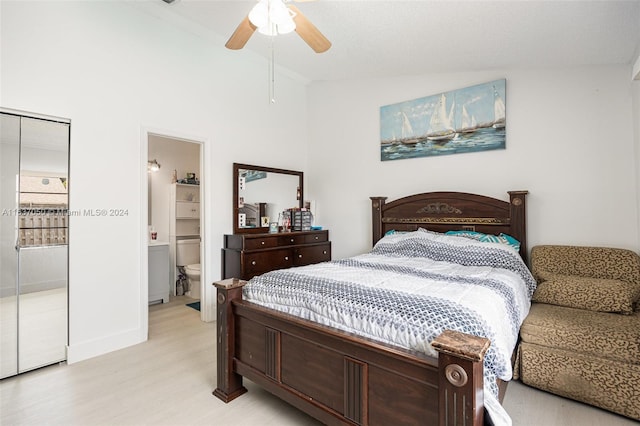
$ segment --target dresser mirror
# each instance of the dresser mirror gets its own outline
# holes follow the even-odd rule
[[[286,209],[298,207],[303,208],[303,172],[244,164],[233,163],[233,227],[234,233],[269,233],[269,222],[278,222],[279,214]]]

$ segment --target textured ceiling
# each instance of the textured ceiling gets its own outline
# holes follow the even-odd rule
[[[296,33],[277,36],[275,40],[275,62],[307,80],[330,80],[493,69],[621,64],[633,64],[640,50],[640,1],[561,1],[557,0],[537,1],[455,1],[416,0],[412,1],[352,0],[315,0],[295,4],[333,44],[330,50],[321,54],[314,53]],[[160,0],[152,0],[145,7],[162,9],[163,14],[197,26],[199,31],[220,35],[222,45],[253,6],[256,1],[176,0],[170,5]],[[265,57],[269,56],[269,38],[256,32],[242,51],[234,51],[233,55],[242,55],[251,50]]]

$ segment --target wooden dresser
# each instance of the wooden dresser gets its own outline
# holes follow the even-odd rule
[[[331,260],[331,243],[328,237],[328,229],[319,231],[296,231],[283,233],[239,234],[229,234],[224,236],[224,247],[222,251],[222,278],[238,278],[246,280],[269,271],[273,270],[306,265]]]

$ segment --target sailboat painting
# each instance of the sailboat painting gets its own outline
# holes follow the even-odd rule
[[[380,107],[380,127],[381,161],[463,153],[502,149],[506,148],[506,79],[501,79],[456,90]]]

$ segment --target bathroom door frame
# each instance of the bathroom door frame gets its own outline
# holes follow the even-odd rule
[[[207,138],[164,129],[141,126],[140,155],[141,160],[140,167],[140,232],[139,236],[140,246],[140,296],[140,322],[144,340],[148,339],[148,313],[149,309],[148,302],[148,227],[149,223],[148,188],[149,178],[147,168],[148,158],[149,136],[154,135],[186,142],[200,144],[200,171],[201,175],[200,184],[201,199],[200,206],[200,219],[201,251],[201,302],[200,317],[202,321],[214,321],[214,313],[207,302],[211,299],[213,290],[205,285],[209,272],[204,261],[207,257],[207,231],[209,227],[209,217],[207,213],[207,205],[206,184],[210,171],[205,166],[205,159],[208,152],[207,148],[208,144]]]

